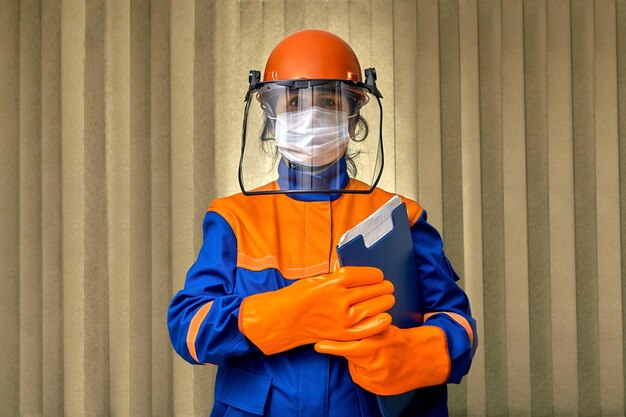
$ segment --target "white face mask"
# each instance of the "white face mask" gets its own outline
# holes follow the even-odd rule
[[[345,152],[350,139],[349,130],[348,113],[324,109],[314,106],[301,111],[281,113],[276,119],[275,128],[275,143],[280,153],[293,163],[306,166],[322,166],[335,161],[342,157]]]

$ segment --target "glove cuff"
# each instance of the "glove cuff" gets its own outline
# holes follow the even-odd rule
[[[417,359],[415,362],[415,371],[414,388],[420,388],[428,386],[439,385],[446,383],[449,378],[451,370],[451,361],[448,349],[447,336],[442,328],[435,326],[425,325],[409,330],[409,336]]]
[[[451,362],[448,350],[445,332],[440,327],[424,325],[419,327],[407,329],[396,329],[396,335],[399,336],[398,343],[402,345],[402,366],[396,369],[394,375],[386,375],[382,378],[376,377],[370,372],[349,361],[350,372],[354,382],[369,391],[379,395],[398,395],[416,389],[424,387],[443,384],[448,381],[451,368]]]

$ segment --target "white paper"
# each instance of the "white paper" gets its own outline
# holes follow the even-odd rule
[[[393,229],[392,214],[393,210],[402,204],[402,200],[396,195],[395,195],[381,207],[357,225],[343,234],[339,241],[338,248],[344,244],[349,242],[358,236],[362,234],[366,247],[368,248],[378,241]]]

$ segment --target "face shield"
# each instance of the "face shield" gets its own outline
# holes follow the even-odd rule
[[[255,71],[250,72],[250,88],[246,97],[239,175],[240,186],[244,194],[293,193],[370,193],[380,178],[383,165],[381,96],[375,85],[375,71],[366,69],[367,83],[335,80],[304,80],[259,82],[259,73]]]

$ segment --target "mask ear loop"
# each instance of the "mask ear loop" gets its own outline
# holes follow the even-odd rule
[[[351,94],[349,97],[354,103],[354,105],[351,105],[351,112],[355,113],[348,116],[349,118],[357,116],[362,108],[368,103],[369,99],[366,95],[366,99],[359,99],[353,98]]]
[[[267,117],[272,120],[276,120],[278,118],[274,116],[271,108],[266,102],[262,102],[261,104],[261,108]]]

